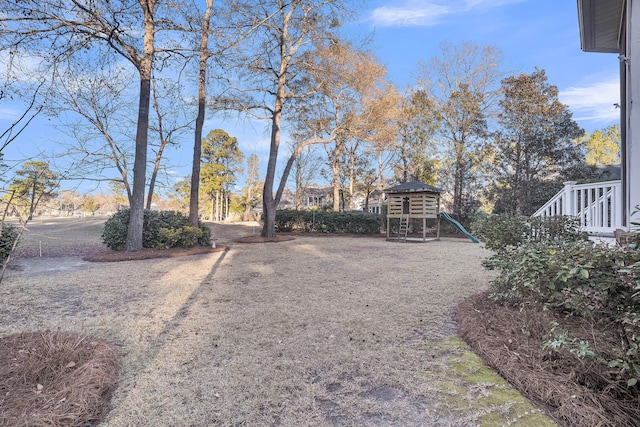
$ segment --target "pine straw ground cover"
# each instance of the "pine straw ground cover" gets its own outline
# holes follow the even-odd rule
[[[44,331],[12,334],[0,338],[0,424],[10,426],[30,426],[35,427],[73,425],[89,425],[103,418],[108,410],[110,398],[116,384],[118,368],[118,357],[116,349],[106,341],[85,336],[76,333]]]
[[[480,260],[489,253],[466,240],[451,239],[425,244],[397,244],[374,238],[329,237],[325,238],[298,236],[293,240],[278,243],[244,244],[232,242],[240,234],[256,234],[255,226],[230,232],[213,225],[214,235],[231,250],[189,256],[108,263],[81,261],[79,257],[19,258],[0,286],[0,337],[27,331],[66,331],[106,340],[117,348],[120,358],[118,381],[104,426],[276,426],[389,426],[554,425],[483,364],[456,335],[451,312],[462,299],[485,289],[492,275],[480,268]],[[68,231],[59,238],[75,249],[71,222],[62,224]],[[87,243],[79,253],[104,253],[99,245]],[[46,223],[41,230],[34,226],[31,231],[46,237]],[[55,268],[59,263],[70,266],[64,269]],[[25,252],[32,242],[25,241]]]
[[[490,299],[485,292],[465,299],[457,308],[460,335],[487,364],[496,370],[526,396],[535,401],[563,426],[600,426],[635,427],[640,426],[640,401],[635,389],[626,387],[623,380],[614,384],[605,366],[591,359],[578,359],[569,353],[551,354],[542,345],[551,338],[549,331],[554,323],[576,340],[589,342],[598,354],[606,355],[609,349],[617,347],[616,337],[605,328],[576,317],[568,317],[550,310],[544,311],[531,307],[522,308],[507,306]],[[592,384],[592,390],[583,384]],[[600,388],[601,392],[593,391]]]

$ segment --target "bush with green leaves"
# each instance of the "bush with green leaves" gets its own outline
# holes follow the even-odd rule
[[[201,222],[197,228],[190,226],[188,219],[184,214],[176,211],[157,211],[145,210],[143,224],[143,248],[150,248],[165,247],[163,248],[177,247],[206,246],[210,244],[211,234],[210,229]],[[129,218],[129,209],[122,209],[108,219],[105,224],[102,234],[102,240],[111,250],[120,251],[126,249],[126,242]]]
[[[11,253],[14,243],[18,235],[18,231],[15,225],[3,223],[2,226],[2,231],[0,234],[0,263],[4,263]]]
[[[579,317],[592,324],[596,324],[616,334],[620,344],[619,348],[608,349],[605,355],[581,350],[588,349],[588,342],[577,341],[571,337],[565,337],[561,340],[556,337],[545,344],[551,347],[563,344],[575,357],[590,357],[610,369],[616,369],[616,378],[626,381],[627,386],[634,386],[640,379],[640,251],[597,245],[589,241],[556,238],[526,239],[517,245],[506,248],[483,261],[485,268],[499,271],[499,275],[490,285],[490,297],[515,306],[537,306],[542,310],[554,310],[568,316]]]
[[[474,218],[471,227],[471,232],[491,250],[500,253],[519,246],[526,242],[547,240],[570,241],[585,241],[589,237],[581,231],[579,222],[576,218],[568,216],[540,217],[530,217],[501,214],[499,215],[479,215]]]
[[[574,316],[615,333],[620,344],[617,348],[593,351],[587,341],[575,339],[550,324],[550,338],[543,344],[548,351],[563,351],[578,358],[590,358],[613,374],[613,382],[622,381],[629,387],[635,387],[640,379],[640,251],[593,244],[580,230],[576,219],[569,217],[535,218],[501,215],[477,217],[471,230],[495,253],[483,261],[485,268],[500,272],[490,285],[490,297],[508,304],[521,307],[536,306],[543,310],[553,310],[568,316]]]
[[[297,231],[308,232],[343,233],[366,234],[375,234],[380,233],[381,219],[381,215],[357,211],[342,212],[309,210],[301,211],[287,209],[276,211],[276,231],[285,232]]]
[[[203,229],[190,226],[184,226],[179,228],[169,228],[163,227],[159,229],[158,236],[162,246],[166,248],[177,247],[190,247],[198,245],[198,242],[202,240],[203,233]]]

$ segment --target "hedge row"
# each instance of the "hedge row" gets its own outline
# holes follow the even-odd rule
[[[375,234],[380,233],[381,223],[381,216],[376,214],[356,211],[345,212],[323,211],[302,211],[286,209],[276,211],[276,231],[283,232],[297,231],[302,232],[346,233],[359,234]]]

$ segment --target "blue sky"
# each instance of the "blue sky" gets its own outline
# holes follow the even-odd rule
[[[581,52],[576,1],[569,0],[369,0],[359,13],[355,22],[348,26],[348,32],[364,36],[372,35],[370,49],[388,69],[388,78],[401,88],[411,84],[420,62],[426,62],[439,53],[442,44],[459,45],[464,42],[495,46],[503,52],[503,68],[508,74],[531,73],[536,66],[545,70],[550,83],[559,87],[561,100],[570,107],[577,122],[588,132],[617,123],[620,114],[612,104],[619,102],[618,60],[615,54],[587,53]],[[268,134],[265,130],[266,123],[226,121],[216,117],[206,120],[204,133],[219,127],[238,139],[246,158],[254,152],[266,161],[268,151]],[[64,136],[56,130],[54,119],[40,117],[21,138],[5,150],[5,159],[19,158],[34,151],[36,146],[45,151]],[[180,148],[169,152],[174,180],[190,174],[192,135],[187,133]],[[0,106],[0,129],[12,113],[7,106]],[[281,157],[286,153],[285,140]]]
[[[576,1],[572,0],[417,0],[376,0],[370,2],[360,21],[361,28],[372,27],[375,31],[373,50],[387,67],[392,81],[405,85],[416,70],[416,64],[438,54],[442,43],[458,45],[464,42],[495,46],[503,52],[505,70],[513,74],[531,73],[536,66],[546,70],[549,81],[560,89],[561,100],[570,107],[580,125],[589,132],[615,123],[620,113],[612,106],[619,101],[618,60],[615,54],[587,53],[581,51]]]

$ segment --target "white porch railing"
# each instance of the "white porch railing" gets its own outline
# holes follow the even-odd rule
[[[577,185],[575,181],[564,182],[565,187],[533,214],[533,216],[547,216],[568,215],[577,217],[584,231],[588,233],[612,233],[617,229],[622,227],[622,207],[621,180]]]

